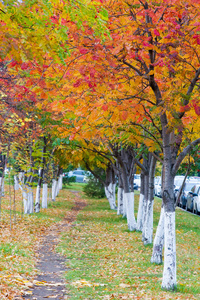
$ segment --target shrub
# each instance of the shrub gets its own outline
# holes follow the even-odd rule
[[[76,177],[74,176],[68,177],[66,174],[63,178],[63,184],[66,185],[68,184],[69,185],[71,184],[69,183],[76,182]]]
[[[88,175],[88,180],[86,185],[84,186],[83,190],[85,194],[89,197],[94,198],[99,198],[97,199],[104,198],[105,196],[104,185],[96,178],[92,175],[90,175],[89,177]]]

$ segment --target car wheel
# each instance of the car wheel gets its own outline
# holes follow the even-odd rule
[[[185,208],[187,212],[188,210],[188,204],[186,202],[186,208]]]

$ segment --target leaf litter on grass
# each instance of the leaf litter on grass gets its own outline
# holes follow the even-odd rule
[[[128,232],[126,222],[121,216],[117,216],[115,212],[109,210],[106,199],[102,200],[93,200],[91,199],[85,209],[78,216],[78,222],[85,226],[72,227],[68,233],[63,233],[62,241],[57,250],[63,252],[68,258],[67,265],[71,270],[66,274],[66,278],[71,287],[71,293],[74,295],[72,300],[79,299],[158,299],[158,294],[160,299],[200,299],[200,291],[198,281],[198,276],[199,272],[198,265],[199,260],[197,246],[199,239],[198,233],[192,229],[196,226],[195,221],[199,222],[199,219],[192,220],[196,217],[192,215],[190,221],[181,218],[177,210],[177,222],[180,227],[182,223],[186,222],[187,226],[187,230],[182,233],[177,232],[177,263],[182,263],[178,267],[178,288],[177,292],[169,292],[161,290],[161,283],[162,279],[163,265],[150,264],[150,260],[152,252],[152,246],[144,246],[141,240],[141,232]],[[158,199],[155,208],[155,218],[154,223],[158,224],[159,212],[161,203]],[[188,237],[193,242],[188,246],[181,247],[183,242],[189,243]],[[190,232],[185,240],[184,238],[187,232]],[[136,198],[136,209],[137,211],[138,200]],[[189,260],[193,262],[189,266]],[[155,234],[156,226],[153,230]],[[183,264],[186,259],[186,265]],[[100,282],[102,286],[98,285]]]
[[[5,197],[2,198],[2,209],[0,229],[0,300],[21,299],[21,295],[31,293],[28,289],[33,286],[35,277],[37,273],[35,266],[38,258],[36,252],[39,248],[47,229],[55,223],[60,221],[72,207],[74,202],[69,196],[69,192],[64,190],[60,192],[60,195],[55,203],[50,202],[49,209],[41,209],[41,212],[37,214],[25,215],[21,218],[21,192],[16,190],[16,223],[15,221],[13,209],[12,212],[12,222],[10,225],[9,199],[7,191],[8,186],[5,186]]]

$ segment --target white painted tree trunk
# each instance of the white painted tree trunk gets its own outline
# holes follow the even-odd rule
[[[166,212],[165,210],[164,215],[164,234],[165,238],[164,247],[164,268],[163,273],[162,288],[167,290],[171,289],[175,289],[177,284],[176,275],[176,247],[175,226],[175,212]]]
[[[63,175],[62,173],[59,177],[59,190],[62,190],[63,179]]]
[[[52,181],[52,201],[55,201],[56,195],[56,181],[54,178]]]
[[[24,184],[24,172],[19,172],[18,176],[19,180],[20,183],[23,184]]]
[[[156,234],[154,240],[153,247],[153,251],[151,259],[151,263],[161,264],[162,262],[162,253],[164,242],[164,207],[162,207],[161,210],[159,222],[157,227]]]
[[[117,215],[123,215],[123,188],[118,187],[118,196],[117,194],[118,202],[117,211]]]
[[[36,192],[35,207],[35,211],[36,213],[40,212],[40,198],[41,188],[38,184],[37,187]]]
[[[123,218],[126,218],[127,216],[127,198],[125,197],[125,193],[123,190]]]
[[[23,203],[24,209],[24,214],[28,214],[28,193],[26,191],[22,190]]]
[[[134,212],[134,192],[129,192],[131,193],[124,193],[124,197],[126,198],[127,210],[127,220],[128,228],[131,232],[132,231],[136,230],[136,222]]]
[[[47,183],[44,183],[43,186],[42,201],[42,208],[47,208],[47,204],[48,200],[47,201],[48,197],[48,187]]]
[[[142,240],[144,243],[144,245],[151,244],[153,240],[153,205],[154,201],[149,201],[148,199],[146,210],[144,224],[142,234]]]
[[[148,203],[147,198],[146,199],[144,194],[143,204],[143,208],[142,211],[143,209],[142,220],[143,227],[144,229],[145,218],[146,220],[147,206],[147,201]]]
[[[33,189],[29,187],[25,186],[25,187],[22,191],[23,200],[24,208],[24,214],[28,214],[33,213]]]
[[[143,218],[144,210],[143,212],[144,204],[144,195],[141,193],[140,192],[139,204],[137,218],[137,229],[138,231],[142,231],[143,227]]]
[[[17,179],[17,175],[14,175],[14,190],[19,190],[19,183]]]
[[[4,178],[0,177],[0,184],[1,196],[4,196],[4,191],[5,193],[4,186]]]
[[[116,207],[115,194],[115,187],[116,185],[112,183],[109,184],[109,185],[105,187],[105,193],[110,205],[110,208],[114,210],[118,208]]]
[[[58,196],[60,188],[59,190],[59,180],[56,180],[56,185],[55,189],[56,197]]]
[[[33,195],[33,189],[29,187],[28,192],[28,213],[33,213],[33,206],[34,202]]]

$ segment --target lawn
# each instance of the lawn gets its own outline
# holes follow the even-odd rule
[[[8,185],[2,201],[0,247],[0,299],[14,299],[15,295],[19,295],[31,286],[36,272],[35,265],[37,257],[35,253],[47,229],[56,222],[60,222],[65,217],[71,213],[71,209],[74,205],[75,194],[69,190],[78,190],[80,196],[87,200],[88,205],[79,213],[74,225],[69,230],[62,233],[62,238],[57,250],[66,256],[66,263],[70,270],[65,274],[70,297],[69,299],[168,299],[200,299],[200,289],[199,285],[200,273],[199,253],[200,247],[200,217],[177,209],[176,217],[177,249],[177,276],[178,284],[176,292],[166,292],[161,290],[161,285],[163,265],[151,265],[150,260],[153,246],[143,246],[140,232],[128,232],[126,220],[109,209],[108,201],[104,199],[97,200],[86,198],[82,191],[83,184],[74,183],[60,192],[55,202],[50,201],[47,209],[41,209],[41,213],[22,216],[21,191],[16,192],[16,223],[14,216],[13,195],[11,200],[12,204],[10,216],[10,202]],[[160,198],[155,198],[154,209],[154,235],[158,221],[161,204]],[[138,201],[138,191],[135,200],[135,213],[137,213]]]
[[[104,199],[99,200],[87,199],[88,205],[79,214],[76,223],[77,226],[72,227],[70,231],[62,234],[62,242],[57,250],[66,255],[67,259],[67,267],[71,268],[66,274],[66,279],[73,299],[158,299],[158,294],[160,299],[200,299],[200,288],[199,284],[200,276],[200,262],[199,258],[200,242],[200,217],[177,209],[176,216],[177,260],[177,279],[178,283],[176,292],[167,292],[161,290],[161,283],[162,279],[163,265],[150,264],[150,260],[152,252],[152,245],[147,246],[143,246],[140,232],[128,232],[127,227],[126,220],[109,209],[108,201]],[[161,204],[161,200],[155,197],[154,210],[154,235],[158,222]],[[135,213],[137,213],[138,201],[139,195],[135,196]]]

